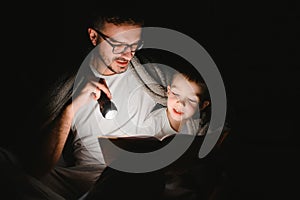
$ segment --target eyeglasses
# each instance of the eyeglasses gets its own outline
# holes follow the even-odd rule
[[[136,43],[131,44],[131,45],[119,42],[121,44],[114,44],[109,41],[114,39],[112,39],[101,32],[95,29],[94,29],[109,45],[113,48],[112,51],[114,54],[119,54],[124,53],[129,47],[131,51],[131,52],[135,52],[139,50],[143,47],[145,41],[141,40]],[[113,42],[117,42],[119,41],[115,41]]]

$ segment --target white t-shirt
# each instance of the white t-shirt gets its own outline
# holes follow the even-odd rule
[[[193,119],[191,118],[185,121],[185,122],[182,126],[178,132],[177,132],[173,129],[172,129],[167,116],[167,109],[168,108],[165,107],[152,111],[145,120],[144,125],[149,129],[145,129],[144,133],[154,133],[156,138],[161,138],[167,135],[172,134],[180,134],[197,135],[199,128],[199,119]]]
[[[98,137],[103,136],[122,136],[153,135],[155,134],[147,132],[149,123],[147,123],[145,127],[144,121],[157,103],[145,92],[143,87],[134,74],[132,67],[130,66],[124,73],[111,76],[102,76],[91,67],[92,70],[97,77],[104,78],[112,95],[112,100],[115,104],[118,110],[117,115],[112,119],[106,119],[100,114],[99,105],[97,101],[92,101],[80,109],[75,116],[72,125],[72,129],[75,134],[74,147],[75,148],[74,155],[77,161],[77,164],[93,164],[98,163],[105,164],[103,157],[100,146],[99,147]]]

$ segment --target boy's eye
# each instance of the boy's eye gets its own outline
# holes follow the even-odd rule
[[[171,92],[174,96],[178,96],[180,95],[172,91]]]
[[[193,99],[188,99],[190,102],[195,104],[199,102],[198,101]]]

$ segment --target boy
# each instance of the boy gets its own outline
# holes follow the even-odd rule
[[[152,112],[145,122],[145,124],[149,129],[147,132],[153,133],[156,137],[160,138],[166,135],[179,133],[193,135],[202,135],[206,133],[202,129],[203,122],[206,121],[204,118],[209,116],[208,114],[210,103],[208,89],[203,79],[196,73],[189,71],[181,72],[175,72],[172,80],[171,84],[167,86],[167,106],[156,110]]]

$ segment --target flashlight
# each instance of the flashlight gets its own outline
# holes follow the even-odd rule
[[[99,104],[101,114],[102,114],[104,118],[109,119],[113,119],[116,115],[118,111],[117,112],[117,107],[115,105],[107,96],[103,91],[101,91],[101,95],[99,99],[97,100]],[[102,83],[106,85],[105,80],[102,78],[100,78],[99,83]]]

